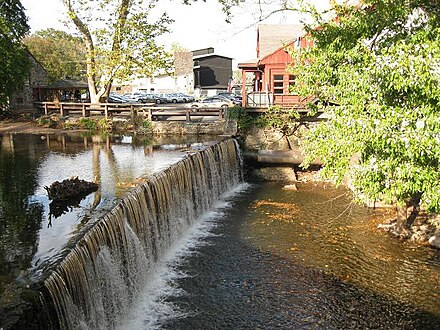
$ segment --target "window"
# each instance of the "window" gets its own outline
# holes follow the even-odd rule
[[[284,88],[283,75],[282,75],[277,74],[273,75],[273,90],[274,94],[283,94],[284,92]]]
[[[295,75],[289,75],[289,93],[295,84],[295,77],[296,79]]]

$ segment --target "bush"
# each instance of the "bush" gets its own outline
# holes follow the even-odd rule
[[[140,116],[137,116],[134,121],[134,127],[137,133],[142,134],[151,134],[152,132],[152,123],[151,121]]]
[[[45,127],[53,128],[57,128],[59,127],[61,123],[59,118],[56,116],[43,116],[39,118],[36,121],[38,125]]]
[[[113,123],[112,119],[110,119],[102,118],[98,120],[97,125],[100,131],[111,132],[113,128]]]
[[[97,130],[98,126],[96,121],[90,118],[82,118],[81,117],[80,122],[81,127],[82,127],[89,130]]]
[[[235,106],[228,109],[227,108],[226,114],[226,118],[229,120],[236,120],[237,122],[237,126],[238,130],[240,133],[245,134],[253,127],[257,124],[257,120],[247,113],[247,112],[243,107],[237,106]]]

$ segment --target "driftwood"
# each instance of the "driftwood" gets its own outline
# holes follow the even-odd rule
[[[50,187],[45,186],[44,189],[47,191],[49,199],[56,201],[67,201],[71,200],[75,201],[79,199],[80,200],[84,197],[93,192],[99,189],[96,183],[78,179],[78,177],[73,177],[69,179],[66,179],[61,182],[56,181],[51,184]]]
[[[72,178],[63,180],[62,182],[55,181],[48,187],[44,187],[48,194],[48,196],[52,201],[49,205],[49,218],[48,227],[52,227],[52,218],[57,218],[79,206],[81,200],[94,191],[98,190],[98,186],[96,183],[78,179],[78,177],[72,177]]]

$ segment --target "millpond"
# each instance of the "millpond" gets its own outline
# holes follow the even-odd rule
[[[389,210],[365,208],[354,204],[348,191],[324,183],[300,182],[297,190],[285,190],[282,183],[257,180],[252,174],[252,166],[243,163],[238,141],[215,138],[152,138],[132,136],[46,135],[8,135],[1,136],[0,163],[0,328],[81,329],[312,329],[440,329],[440,251],[431,248],[393,239],[377,229],[377,225],[386,221],[391,215]],[[48,198],[44,186],[73,176],[98,183],[99,189],[81,200],[56,206]]]

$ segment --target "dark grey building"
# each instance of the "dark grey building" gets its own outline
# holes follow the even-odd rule
[[[193,51],[194,87],[204,90],[209,89],[227,89],[228,83],[231,76],[232,78],[232,58],[214,54],[214,48],[210,48],[202,49]]]

